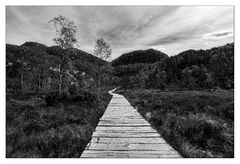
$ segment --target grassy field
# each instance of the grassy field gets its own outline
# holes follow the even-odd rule
[[[234,157],[234,95],[233,91],[214,91],[216,92],[194,91],[168,92],[162,92],[155,90],[129,90],[127,93],[121,92],[141,114],[164,138],[167,142],[177,150],[184,157],[225,157],[229,158]]]
[[[100,118],[104,112],[112,96],[106,92],[101,95],[100,101],[95,99],[96,95],[92,93],[87,93],[80,96],[65,97],[61,102],[47,103],[44,99],[31,97],[12,98],[7,98],[6,105],[6,157],[14,157],[18,158],[25,157],[79,157],[87,144],[91,139],[92,134]],[[51,99],[47,101],[51,101]]]

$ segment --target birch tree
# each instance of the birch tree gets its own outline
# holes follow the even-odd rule
[[[63,16],[59,15],[58,17],[54,17],[53,19],[48,22],[51,23],[55,29],[56,36],[55,36],[53,40],[56,45],[61,47],[64,51],[63,52],[59,66],[59,94],[63,93],[62,92],[63,79],[64,67],[68,64],[66,61],[68,58],[66,49],[74,47],[74,46],[77,42],[76,36],[77,28],[74,22],[69,20]]]
[[[105,39],[101,38],[99,40],[98,38],[95,44],[94,55],[103,60],[109,60],[111,57],[112,49],[111,49],[109,44],[105,41],[103,40]],[[101,85],[101,76],[102,72],[101,68],[102,66],[100,62],[98,62],[98,75],[97,73],[98,79],[98,84],[97,82],[98,92],[97,96],[98,98],[100,97]]]

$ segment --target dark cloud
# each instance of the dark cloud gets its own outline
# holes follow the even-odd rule
[[[225,36],[233,33],[231,32],[223,32],[221,33],[213,33],[212,36],[215,37],[220,37]]]
[[[225,31],[221,32],[214,32],[206,34],[203,36],[203,39],[208,40],[216,40],[232,36],[233,32],[231,31]]]
[[[168,35],[164,37],[159,38],[155,40],[154,41],[147,44],[147,45],[151,46],[160,45],[166,45],[175,43],[179,43],[183,42],[196,38],[197,32],[198,32],[197,29],[193,29],[195,30],[184,31],[176,32]]]

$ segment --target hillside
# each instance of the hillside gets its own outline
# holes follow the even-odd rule
[[[45,45],[40,43],[34,42],[26,42],[20,46],[25,46],[31,49],[33,49],[37,51],[46,51],[48,47],[48,46]]]
[[[72,49],[64,50],[56,46],[49,47],[40,43],[32,42],[27,42],[19,46],[10,44],[6,44],[6,158],[61,158],[79,157],[91,139],[93,133],[111,98],[111,96],[105,88],[104,79],[109,78],[105,73],[102,79],[102,86],[100,94],[98,98],[96,86],[97,81],[98,65],[108,66],[108,62],[102,60],[92,55],[77,49]],[[60,89],[60,83],[62,84]]]
[[[73,60],[81,60],[83,62],[93,63],[97,64],[95,63],[107,64],[107,62],[100,59],[98,57],[94,56],[93,55],[81,50],[76,48],[71,48],[73,49],[69,49],[67,50],[73,52],[71,53],[70,54],[70,58]],[[46,52],[51,48],[55,47],[56,46],[49,47],[43,44],[35,42],[27,42],[23,44],[20,46],[25,46],[35,51],[42,51]]]
[[[184,51],[172,57],[172,58],[176,59],[179,63],[178,62],[179,67],[184,68],[194,65],[198,65],[199,66],[203,65],[207,65],[212,57],[217,54],[224,54],[230,61],[234,56],[234,43],[230,43],[225,45],[205,50],[192,50],[194,49]]]
[[[66,70],[63,76],[68,76],[66,84],[71,83],[78,81],[78,86],[85,87],[93,87],[97,81],[98,65],[106,66],[110,65],[109,63],[81,50],[75,48],[69,49],[65,51],[59,47],[55,46],[49,47],[43,44],[38,43],[34,42],[27,42],[19,46],[18,45],[6,44],[6,59],[7,89],[16,90],[20,89],[24,86],[24,91],[32,91],[36,92],[37,90],[41,92],[44,91],[56,91],[58,84],[58,77],[59,65],[63,60],[63,53],[68,54],[70,60],[66,59],[64,69]]]
[[[150,50],[144,51],[134,51],[131,53],[123,55],[117,59],[112,62],[112,65],[115,66],[114,71],[115,76],[120,79],[119,85],[126,89],[136,88],[159,89],[165,90],[166,89],[177,90],[210,89],[216,88],[229,89],[234,89],[234,43],[230,43],[222,46],[216,47],[206,50],[188,50],[180,53],[174,56],[168,57],[166,55],[162,55],[162,58],[154,53],[149,53],[152,55],[147,56],[147,53],[136,53],[139,52],[148,52]],[[157,51],[151,50],[150,52],[155,52]],[[153,58],[148,56],[154,56]],[[147,61],[143,63],[145,59]]]
[[[164,53],[163,52],[152,49],[148,49],[146,50],[138,50],[127,53],[122,55],[116,59],[112,61],[112,66],[126,65],[130,64],[141,63],[153,63],[169,57]]]

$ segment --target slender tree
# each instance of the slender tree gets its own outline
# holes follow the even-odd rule
[[[74,46],[77,42],[76,36],[77,28],[74,22],[69,20],[63,16],[59,15],[58,17],[54,17],[53,19],[48,22],[54,25],[53,26],[55,29],[56,35],[54,39],[53,40],[56,45],[61,47],[64,51],[61,52],[63,52],[59,66],[59,94],[61,94],[62,90],[63,81],[64,65],[66,65],[69,63],[67,62],[66,62],[68,58],[66,49],[74,47]]]
[[[103,60],[109,60],[111,57],[112,49],[111,49],[109,44],[105,41],[104,40],[103,38],[99,38],[101,39],[97,39],[95,46],[94,52],[93,54]],[[98,62],[98,76],[97,74],[98,78],[98,93],[97,95],[99,99],[101,87],[101,76],[102,72],[101,67],[102,66],[101,62]]]
[[[24,88],[24,78],[26,71],[27,66],[28,68],[28,59],[30,55],[31,52],[30,49],[25,46],[22,46],[19,51],[20,51],[19,54],[19,58],[18,62],[20,63],[21,67],[21,89],[23,92]]]

